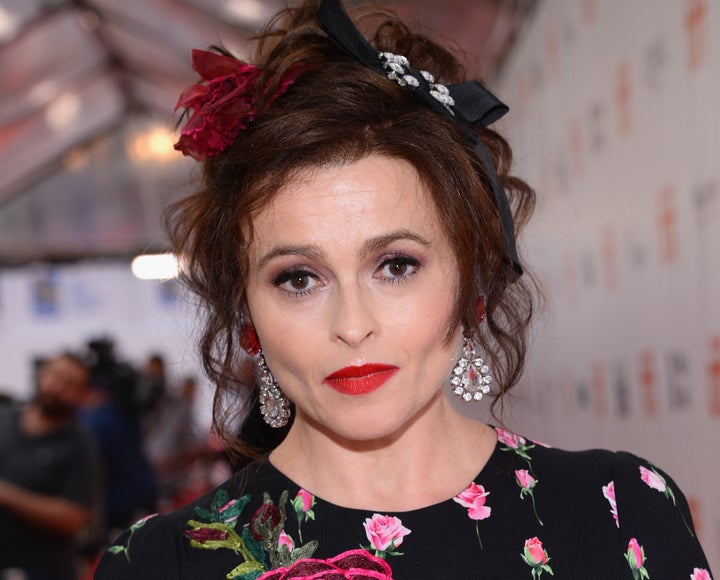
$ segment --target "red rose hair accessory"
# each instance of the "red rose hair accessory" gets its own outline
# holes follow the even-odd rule
[[[183,108],[189,111],[188,119],[174,148],[200,161],[218,154],[229,146],[257,115],[258,80],[264,70],[230,56],[213,52],[194,49],[192,53],[192,67],[203,79],[184,91],[180,96],[174,111]],[[265,94],[266,86],[263,90],[264,106],[269,106],[291,86],[309,68],[305,65],[297,64],[290,67],[281,80],[274,94]]]

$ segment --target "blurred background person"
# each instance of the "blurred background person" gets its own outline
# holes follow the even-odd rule
[[[207,471],[205,461],[209,453],[209,448],[204,434],[196,419],[195,401],[197,390],[196,378],[189,376],[184,378],[179,388],[171,389],[165,375],[163,358],[159,355],[152,355],[145,370],[155,380],[151,399],[154,403],[143,416],[143,430],[144,448],[153,468],[159,490],[159,510],[164,511],[182,503],[187,497],[191,498],[201,494],[210,487],[207,483]]]
[[[88,346],[91,363],[90,391],[80,418],[82,422],[96,438],[100,451],[103,487],[103,506],[100,527],[96,540],[98,547],[106,542],[118,530],[123,529],[141,517],[155,511],[157,507],[157,487],[153,471],[143,448],[141,433],[139,429],[139,413],[136,402],[136,388],[139,374],[129,364],[119,361],[114,352],[113,341],[109,339],[89,341]]]
[[[90,435],[77,423],[76,414],[88,394],[89,370],[81,358],[66,352],[50,359],[41,366],[37,376],[35,396],[26,406],[0,405],[0,570],[21,570],[31,580],[69,580],[76,577],[78,554],[76,535],[91,522],[99,480],[95,445]]]

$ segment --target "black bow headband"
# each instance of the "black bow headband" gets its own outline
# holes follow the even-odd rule
[[[517,278],[523,273],[517,254],[513,217],[505,191],[498,177],[490,153],[473,129],[477,125],[488,126],[503,116],[509,109],[482,85],[476,81],[470,81],[447,85],[437,84],[429,73],[413,69],[404,56],[376,51],[358,30],[337,0],[321,0],[318,10],[318,17],[329,37],[336,45],[360,63],[373,69],[401,85],[412,87],[411,93],[429,107],[454,120],[472,143],[489,179],[493,194],[493,199],[501,220],[502,236],[505,249]]]

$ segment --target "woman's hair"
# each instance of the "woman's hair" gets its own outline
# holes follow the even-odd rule
[[[447,335],[448,339],[460,323],[484,350],[496,378],[493,414],[499,419],[505,394],[518,381],[524,362],[528,329],[534,307],[534,286],[527,273],[517,281],[505,251],[498,212],[493,201],[489,179],[468,138],[453,120],[416,101],[398,84],[347,56],[330,41],[316,18],[318,0],[307,0],[300,7],[283,10],[260,35],[253,64],[262,69],[256,116],[225,151],[204,161],[201,185],[195,193],[172,206],[168,215],[171,241],[182,265],[182,278],[200,298],[204,322],[199,346],[206,371],[216,385],[213,413],[214,426],[222,434],[225,422],[245,411],[238,401],[253,404],[255,383],[248,370],[240,342],[243,326],[250,323],[246,301],[249,245],[253,235],[253,216],[267,206],[285,183],[300,172],[320,165],[352,163],[374,153],[409,161],[427,189],[459,266],[458,292]],[[464,81],[464,68],[449,51],[408,28],[392,12],[378,9],[355,15],[355,22],[377,50],[405,55],[414,68],[430,71],[438,82],[446,84]],[[477,132],[489,151],[513,209],[518,233],[533,211],[534,193],[523,181],[510,175],[511,149],[499,134],[484,127]],[[270,103],[262,100],[289,69],[301,63],[307,69],[283,95]],[[487,324],[478,325],[476,305],[479,297],[484,297]],[[235,449],[243,452],[242,442],[236,441]]]

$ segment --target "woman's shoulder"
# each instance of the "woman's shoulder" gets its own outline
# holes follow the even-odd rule
[[[223,558],[215,558],[206,562],[205,554],[227,547],[229,552],[241,545],[253,545],[252,538],[242,538],[248,531],[246,525],[265,501],[273,501],[268,498],[284,492],[275,492],[286,483],[280,474],[264,459],[251,463],[224,482],[195,500],[175,510],[160,514],[151,514],[139,520],[122,533],[106,551],[99,563],[95,577],[104,580],[119,578],[194,577],[190,571],[193,566],[222,565]]]
[[[670,478],[663,471],[649,460],[628,451],[619,451],[601,448],[593,448],[578,450],[571,450],[554,446],[502,428],[495,427],[498,437],[498,449],[511,454],[542,471],[551,472],[560,477],[567,477],[574,480],[586,478],[602,480],[616,480],[631,482],[646,481],[653,478],[653,473],[659,477]]]

